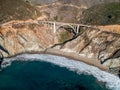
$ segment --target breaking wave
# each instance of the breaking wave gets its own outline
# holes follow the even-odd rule
[[[2,65],[3,69],[4,68],[9,65],[11,65],[11,62],[16,60],[29,61],[27,60],[31,61],[36,59],[38,61],[43,61],[52,63],[56,65],[59,65],[61,67],[65,67],[71,71],[74,71],[78,73],[79,74],[93,75],[96,78],[98,79],[96,80],[106,83],[106,87],[113,90],[120,90],[120,81],[119,77],[116,76],[101,70],[96,67],[88,65],[82,62],[78,61],[77,61],[63,57],[53,55],[45,54],[22,54],[24,55],[19,55],[13,58],[5,59]]]

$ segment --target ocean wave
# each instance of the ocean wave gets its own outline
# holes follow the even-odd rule
[[[31,61],[36,60],[48,62],[52,63],[56,65],[59,65],[61,67],[65,67],[72,71],[74,71],[79,74],[83,74],[92,75],[96,78],[97,78],[98,81],[104,82],[106,83],[106,87],[113,90],[120,90],[120,81],[119,77],[116,76],[101,70],[96,67],[88,65],[82,62],[78,61],[77,61],[63,57],[59,56],[52,55],[46,54],[22,54],[24,55],[20,55],[13,58],[5,59],[2,65],[3,68],[5,68],[5,67],[10,65],[12,61],[18,60],[19,62],[19,60],[24,61],[29,61],[27,60]]]

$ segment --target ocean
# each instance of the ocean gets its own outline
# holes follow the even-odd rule
[[[0,72],[0,90],[120,90],[120,82],[119,78],[113,75],[103,71],[93,66],[88,65],[82,62],[77,61],[70,59],[58,56],[53,55],[37,54],[24,54],[12,58],[6,59],[2,64],[7,63],[7,66],[2,65],[4,69]]]

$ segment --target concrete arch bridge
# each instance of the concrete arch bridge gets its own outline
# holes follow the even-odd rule
[[[61,28],[67,28],[77,34],[78,33],[79,33],[81,28],[85,27],[92,28],[96,28],[93,26],[81,24],[69,23],[58,22],[46,21],[42,21],[38,20],[38,23],[44,25],[45,25],[49,28],[54,30],[54,33],[57,33],[55,32]]]

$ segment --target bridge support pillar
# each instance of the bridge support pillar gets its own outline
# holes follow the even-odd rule
[[[56,30],[55,22],[53,23],[54,25],[53,26],[54,32],[55,34]]]
[[[76,33],[79,33],[79,25],[77,25],[77,29]]]

